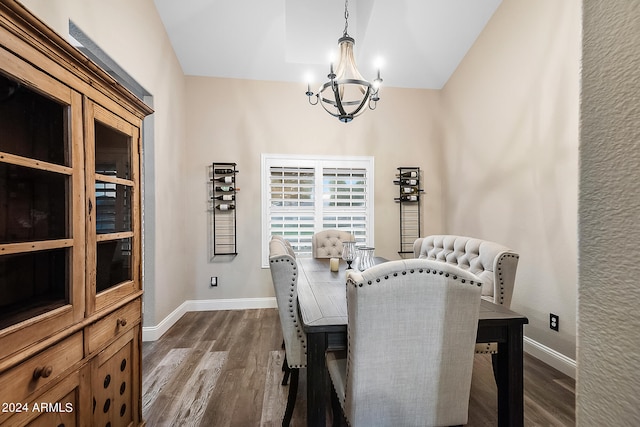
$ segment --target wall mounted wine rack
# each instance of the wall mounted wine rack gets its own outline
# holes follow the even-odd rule
[[[237,255],[237,238],[236,215],[237,199],[236,194],[238,190],[236,176],[238,172],[236,169],[236,163],[213,162],[212,167],[212,174],[211,181],[212,185],[211,198],[213,208],[212,213],[213,222],[212,226],[213,232],[213,255]]]
[[[399,204],[400,242],[400,247],[399,254],[413,254],[413,244],[416,239],[420,237],[421,217],[421,211],[420,197],[423,191],[420,187],[421,176],[419,167],[398,167],[394,184],[398,185],[399,193],[398,197],[394,199]]]

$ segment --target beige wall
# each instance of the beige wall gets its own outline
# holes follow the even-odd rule
[[[579,296],[578,373],[576,412],[578,426],[640,426],[640,317],[638,310],[640,291],[637,281],[640,270],[639,256],[640,224],[638,217],[640,206],[640,115],[638,100],[640,86],[640,8],[636,2],[589,1],[584,3],[584,17],[582,93],[581,117],[579,238],[580,278]]]
[[[25,5],[62,34],[66,34],[69,18],[155,97],[153,160],[144,165],[154,178],[147,186],[146,234],[152,245],[145,250],[154,256],[146,262],[145,326],[156,326],[186,300],[266,297],[272,295],[269,273],[260,267],[260,153],[300,154],[361,155],[375,156],[376,254],[396,259],[398,247],[398,206],[392,201],[397,189],[392,183],[397,166],[420,166],[424,171],[423,234],[452,233],[472,235],[505,243],[520,252],[521,258],[513,307],[528,315],[527,336],[571,358],[575,358],[578,98],[580,47],[579,1],[541,1],[505,0],[443,91],[384,88],[379,106],[346,126],[306,101],[303,84],[192,77],[184,77],[151,0],[130,1],[66,0],[25,0]],[[237,161],[241,191],[238,196],[239,254],[235,259],[209,259],[207,168],[212,161]],[[548,312],[561,315],[561,333],[548,331]],[[220,286],[208,288],[209,276],[219,276]]]
[[[399,242],[399,219],[398,206],[393,200],[398,191],[393,182],[398,166],[419,166],[424,170],[426,197],[422,203],[427,233],[442,229],[439,170],[441,152],[438,133],[439,95],[434,91],[385,88],[381,93],[382,100],[375,111],[368,111],[347,125],[330,116],[319,106],[309,106],[305,94],[305,84],[268,82],[196,77],[187,77],[189,159],[188,164],[188,197],[187,214],[191,220],[189,235],[195,235],[196,270],[195,293],[198,299],[267,297],[273,295],[269,270],[261,268],[261,153],[360,156],[373,156],[375,164],[375,240],[376,254],[392,259],[398,258]],[[233,259],[224,256],[209,260],[210,247],[207,232],[209,219],[207,193],[207,168],[213,161],[236,162],[238,170],[237,184],[241,189],[237,196],[238,234],[238,256]],[[220,285],[216,288],[209,288],[209,276],[218,276]]]
[[[152,150],[154,159],[151,163],[145,160],[145,169],[155,172],[154,182],[145,182],[145,233],[153,233],[153,239],[145,240],[145,252],[154,256],[145,265],[145,326],[156,325],[184,301],[194,297],[193,283],[194,275],[192,237],[184,233],[190,221],[181,208],[186,205],[187,156],[185,78],[152,0],[129,1],[125,0],[23,0],[24,5],[65,38],[68,33],[68,23],[70,19],[117,63],[154,96],[154,138]],[[148,225],[154,223],[156,228],[150,231]],[[154,277],[152,282],[147,281],[146,277]]]
[[[542,0],[538,1],[504,0],[442,91],[443,104],[445,163],[443,174],[443,205],[447,232],[495,240],[511,247],[521,254],[512,304],[512,309],[527,315],[530,323],[525,328],[526,336],[571,358],[575,359],[577,264],[578,126],[580,58],[580,0]],[[560,316],[560,332],[551,331],[548,326],[550,311]]]
[[[636,99],[628,95],[639,93],[639,8],[632,2],[585,2],[579,228],[577,222],[577,167],[580,4],[579,0],[505,0],[441,94],[385,88],[380,108],[345,126],[306,104],[299,85],[193,78],[184,79],[151,0],[21,0],[29,9],[63,35],[71,19],[154,96],[154,160],[153,205],[155,241],[151,266],[155,282],[147,284],[145,323],[154,326],[187,299],[270,295],[267,276],[259,269],[258,234],[259,214],[253,200],[259,200],[259,152],[367,155],[376,156],[376,244],[381,255],[393,257],[397,243],[397,210],[390,198],[394,168],[408,162],[422,166],[427,174],[426,233],[453,232],[504,241],[522,254],[513,306],[530,317],[527,335],[571,357],[575,339],[576,243],[579,239],[580,265],[577,412],[578,425],[636,425],[640,420],[638,408],[638,344],[639,316],[635,315],[639,288],[632,279],[637,271],[640,197],[633,182],[640,179],[639,119]],[[238,259],[221,265],[206,260],[206,165],[220,158],[240,163],[242,190],[238,204],[243,233]],[[549,310],[561,315],[561,333],[553,335],[546,327]],[[206,289],[208,275],[221,275],[221,286],[215,290]],[[248,279],[241,279],[240,270],[247,268]],[[603,254],[608,254],[613,263],[603,262]]]

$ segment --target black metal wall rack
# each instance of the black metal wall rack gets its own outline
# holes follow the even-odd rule
[[[236,163],[214,162],[212,165],[212,189],[211,196],[213,208],[212,211],[213,222],[212,226],[213,230],[213,255],[237,255],[237,220],[236,215],[237,199],[236,194],[238,190],[236,178]]]
[[[421,175],[419,167],[398,167],[396,177],[394,184],[398,185],[399,195],[394,199],[399,205],[400,243],[399,254],[413,254],[413,245],[416,239],[420,237],[421,219],[421,208],[420,197],[423,191],[420,187],[421,185]]]

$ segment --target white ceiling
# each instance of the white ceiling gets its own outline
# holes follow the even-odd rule
[[[314,83],[325,82],[332,52],[337,52],[337,41],[344,31],[344,0],[154,0],[159,13],[184,72],[189,75],[295,82],[304,83],[308,75]],[[376,62],[380,62],[384,86],[439,89],[443,87],[501,2],[501,0],[350,0],[349,6],[348,34],[355,38],[355,52],[358,66],[365,79],[375,78]]]

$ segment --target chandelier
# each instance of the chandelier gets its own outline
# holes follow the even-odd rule
[[[364,112],[367,108],[374,110],[379,99],[379,88],[382,82],[379,69],[376,78],[372,84],[364,79],[357,68],[353,51],[355,40],[348,35],[348,0],[345,0],[345,25],[342,37],[338,39],[339,55],[336,69],[331,62],[330,72],[327,76],[329,80],[320,86],[317,93],[313,93],[308,85],[306,94],[311,105],[321,104],[328,113],[337,118],[342,122],[347,123]]]

